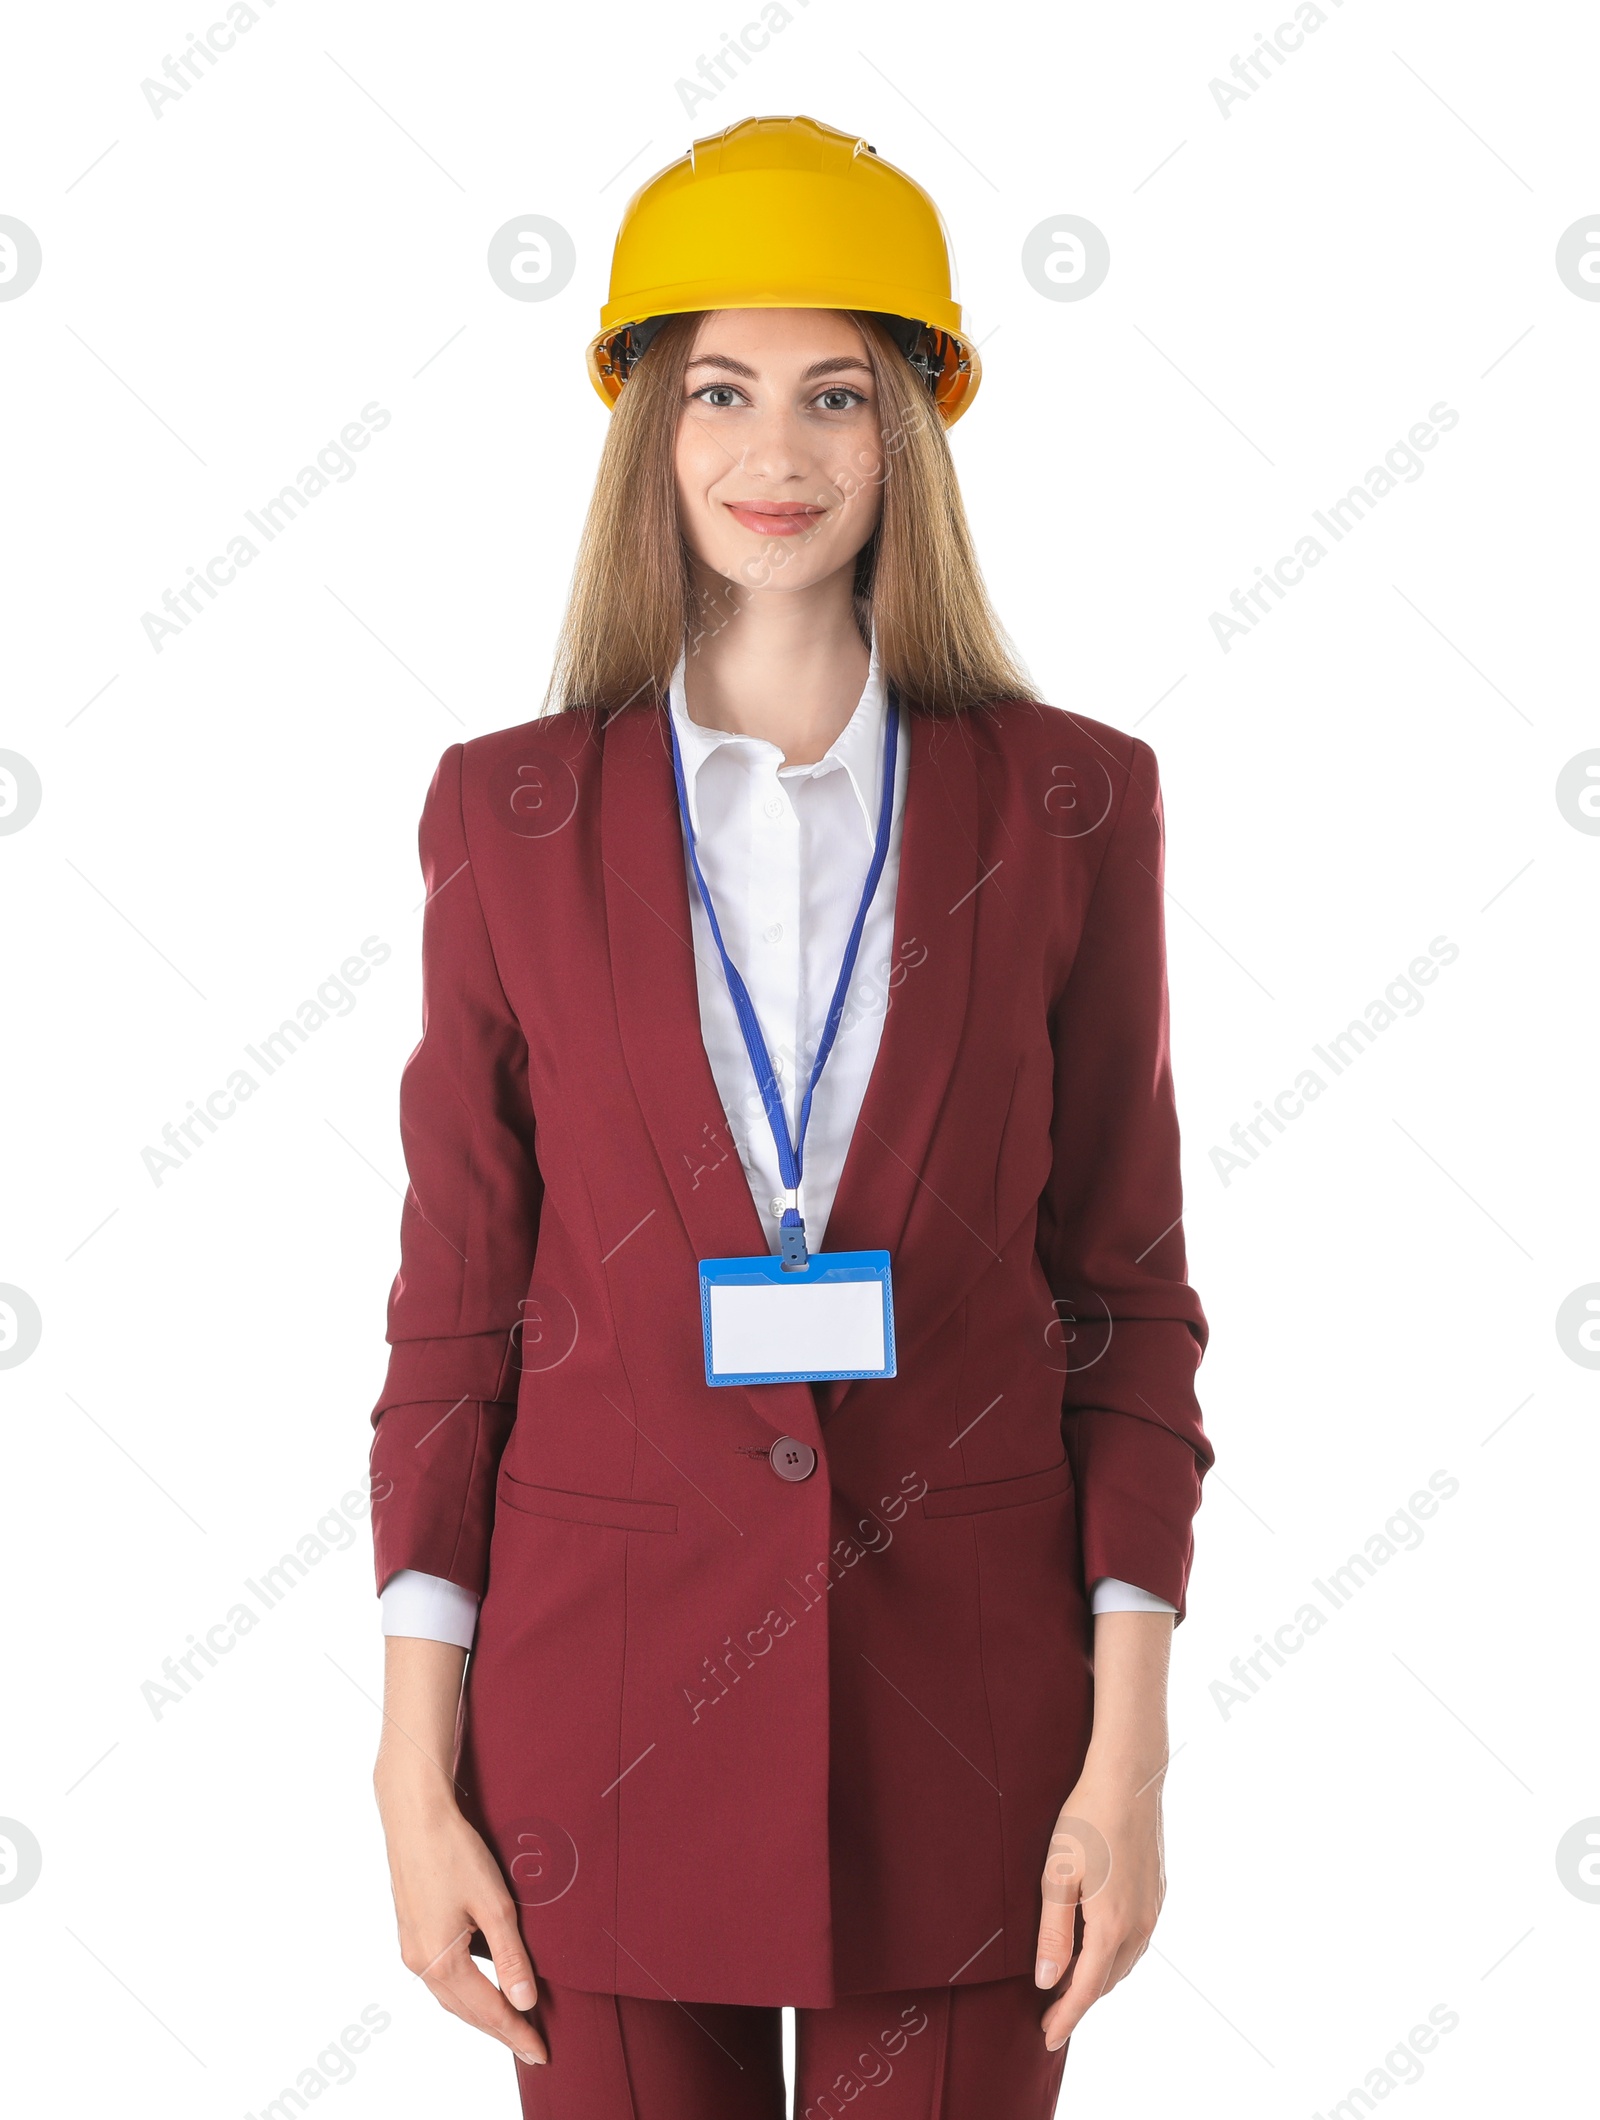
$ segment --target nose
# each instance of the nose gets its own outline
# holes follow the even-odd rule
[[[785,488],[784,499],[810,499],[810,488],[820,483],[811,449],[798,410],[780,402],[759,408],[743,431],[738,466],[741,474],[772,489]]]

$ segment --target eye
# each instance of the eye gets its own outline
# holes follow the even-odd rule
[[[693,400],[705,403],[719,409],[730,407],[741,400],[741,393],[730,383],[707,385],[692,393]]]
[[[856,406],[867,403],[865,394],[848,386],[836,385],[822,392],[815,401],[819,408],[826,412],[841,412],[851,410]]]

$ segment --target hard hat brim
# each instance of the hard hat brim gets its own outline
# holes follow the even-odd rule
[[[779,308],[818,309],[880,313],[887,311],[919,321],[942,333],[950,346],[944,371],[932,395],[943,425],[951,427],[973,401],[983,374],[976,345],[961,332],[959,304],[941,304],[954,321],[920,314],[931,305],[914,297],[897,304],[876,287],[870,300],[859,286],[848,290],[842,282],[825,292],[811,285],[804,291],[777,288],[757,294],[704,282],[694,286],[660,290],[661,297],[643,304],[609,305],[602,313],[603,328],[587,347],[586,363],[591,383],[609,411],[624,388],[624,377],[615,371],[607,357],[609,345],[625,327],[653,318],[721,309]]]

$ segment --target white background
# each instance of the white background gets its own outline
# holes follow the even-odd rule
[[[1596,839],[1557,808],[1560,768],[1599,743],[1593,604],[1599,315],[1554,270],[1561,232],[1599,209],[1590,10],[1348,2],[1226,117],[1209,87],[1276,17],[1234,5],[916,10],[878,0],[810,0],[735,83],[688,114],[674,84],[744,18],[738,8],[277,5],[158,119],[140,91],[206,11],[99,3],[14,17],[4,53],[0,206],[39,236],[44,272],[1,316],[7,745],[42,776],[39,816],[0,845],[10,1023],[1,1276],[40,1306],[38,1352],[4,1373],[6,1689],[0,1808],[38,1838],[42,1877],[0,1910],[6,2070],[22,2112],[225,2117],[259,2111],[371,2003],[393,2016],[331,2102],[344,2116],[514,2112],[513,2064],[440,2012],[398,1961],[370,1781],[381,1657],[365,1522],[187,1696],[155,1718],[140,1687],[363,1480],[398,1224],[397,1074],[418,1030],[416,813],[442,748],[535,711],[605,418],[581,370],[625,196],[694,137],[753,113],[803,111],[861,132],[940,200],[987,379],[952,441],[993,595],[1045,697],[1148,738],[1168,797],[1171,975],[1193,1273],[1214,1327],[1201,1390],[1218,1453],[1175,1661],[1167,1908],[1150,1955],[1073,2042],[1063,2112],[1325,2115],[1441,2003],[1460,2017],[1398,2103],[1447,2116],[1574,2110],[1589,2090],[1599,1912],[1557,1876],[1560,1836],[1600,1811],[1590,1629],[1598,1380],[1557,1342],[1558,1306],[1600,1276],[1592,1106]],[[372,400],[392,418],[338,482],[157,654],[140,622]],[[356,999],[160,1185],[140,1157],[370,935],[392,948]],[[1460,950],[1424,998],[1227,1185],[1210,1155],[1438,935]],[[1313,573],[1224,654],[1209,621],[1441,401],[1460,421]],[[1210,1689],[1441,1469],[1460,1490],[1288,1664],[1225,1716]],[[578,270],[548,303],[508,300],[484,267],[493,231],[532,211],[571,231]],[[1088,300],[1048,301],[1022,275],[1024,237],[1063,212],[1105,231],[1112,271]]]

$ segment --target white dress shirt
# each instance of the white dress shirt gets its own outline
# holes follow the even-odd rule
[[[875,845],[887,730],[887,701],[874,642],[865,686],[850,721],[817,763],[788,766],[781,747],[763,738],[705,727],[688,717],[682,656],[668,692],[699,857],[729,955],[742,974],[765,1035],[793,1132]],[[839,1032],[816,1091],[804,1144],[799,1204],[810,1250],[820,1249],[879,1044],[888,997],[910,737],[902,708],[889,849],[868,914]],[[777,1151],[685,846],[702,1040],[770,1250],[779,1250],[778,1220],[786,1204]],[[478,1600],[455,1584],[412,1569],[393,1576],[382,1595],[384,1632],[472,1645]],[[1104,1577],[1093,1586],[1092,1610],[1175,1610],[1169,1603],[1133,1586]]]

